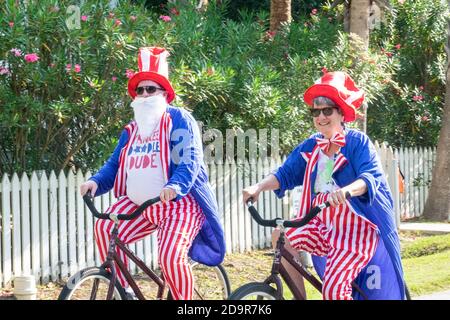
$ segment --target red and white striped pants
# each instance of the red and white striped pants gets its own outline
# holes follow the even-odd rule
[[[201,228],[205,219],[204,214],[192,195],[189,194],[178,201],[166,203],[160,202],[147,208],[143,214],[134,220],[119,222],[118,233],[119,239],[126,244],[132,243],[142,239],[157,230],[158,254],[159,263],[165,279],[172,293],[174,299],[190,300],[193,295],[194,281],[191,267],[188,261],[188,251]],[[95,225],[95,237],[100,256],[103,262],[106,258],[110,237],[114,222],[110,220],[96,220]],[[108,213],[131,214],[138,207],[125,195],[107,210]],[[125,289],[128,285],[126,279],[116,265],[119,281]],[[121,249],[116,247],[117,253],[128,268],[128,259]]]
[[[351,284],[365,266],[369,263],[375,252],[379,239],[376,225],[365,218],[356,214],[347,203],[334,208],[330,207],[323,209],[321,213],[313,219],[305,226],[301,228],[291,228],[285,233],[294,249],[306,251],[314,255],[327,257],[323,282],[322,296],[326,300],[351,300],[352,289]],[[329,195],[319,193],[313,201],[312,206],[325,202]]]

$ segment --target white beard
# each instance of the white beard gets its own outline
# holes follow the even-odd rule
[[[142,139],[149,137],[153,132],[158,124],[162,116],[166,110],[167,102],[164,96],[160,95],[151,96],[143,98],[141,97],[135,98],[131,105],[134,111],[134,117],[138,127],[138,131]]]

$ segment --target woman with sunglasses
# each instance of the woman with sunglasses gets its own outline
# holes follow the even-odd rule
[[[302,218],[312,207],[329,200],[331,206],[323,211],[302,228],[291,228],[285,233],[290,242],[286,245],[289,250],[306,251],[312,254],[315,269],[323,281],[323,299],[360,299],[364,298],[357,292],[352,292],[351,284],[354,279],[369,299],[405,299],[405,292],[398,234],[394,221],[393,204],[392,196],[375,149],[368,136],[357,130],[345,128],[344,123],[354,121],[356,117],[356,109],[360,107],[364,99],[364,92],[357,88],[350,76],[343,72],[328,72],[305,91],[304,100],[309,105],[314,125],[318,132],[297,146],[281,167],[258,183],[245,189],[242,194],[245,202],[251,197],[256,200],[262,191],[273,190],[279,198],[283,197],[286,191],[298,186],[303,188],[297,217]],[[273,236],[274,244],[278,234],[275,230]],[[350,200],[345,197],[347,191],[351,196]]]
[[[193,295],[194,281],[188,257],[200,263],[211,266],[216,266],[222,262],[225,252],[225,241],[215,198],[209,184],[203,157],[202,143],[198,126],[191,114],[184,110],[169,105],[176,95],[168,79],[167,51],[163,48],[153,47],[140,48],[138,56],[139,71],[128,80],[128,91],[133,100],[134,121],[125,126],[116,149],[103,167],[80,188],[82,196],[89,191],[97,196],[106,192],[113,188],[115,196],[118,200],[105,212],[119,214],[130,214],[146,200],[160,196],[161,202],[151,206],[139,217],[133,220],[119,222],[119,238],[126,244],[136,242],[156,231],[158,246],[158,261],[173,298],[187,300],[191,299]],[[95,236],[101,260],[106,258],[111,231],[114,222],[110,220],[97,220],[95,224]],[[133,295],[122,272],[117,268],[119,281],[129,294]],[[116,249],[123,262],[128,266],[128,259],[121,250]]]

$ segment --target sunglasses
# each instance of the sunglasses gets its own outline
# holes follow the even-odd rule
[[[318,117],[322,112],[324,115],[325,116],[331,116],[333,113],[334,109],[338,110],[338,107],[328,107],[320,109],[315,108],[311,108],[310,110],[311,114],[313,117]]]
[[[159,87],[153,86],[141,86],[143,87],[138,87],[136,88],[136,92],[138,95],[142,95],[144,92],[145,90],[148,94],[152,94],[154,93],[158,90],[165,91],[164,89]]]

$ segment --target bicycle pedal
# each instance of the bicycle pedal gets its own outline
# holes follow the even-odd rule
[[[137,296],[136,295],[133,290],[127,290],[125,289],[126,296],[127,300],[139,300]]]

